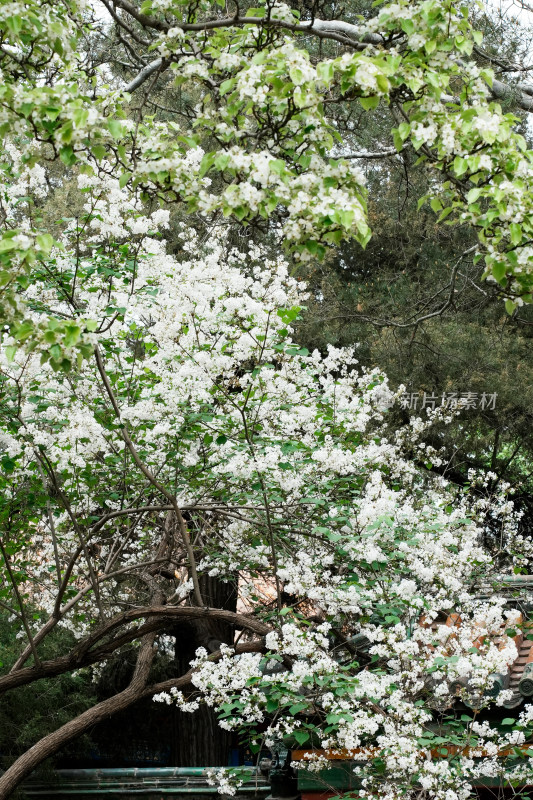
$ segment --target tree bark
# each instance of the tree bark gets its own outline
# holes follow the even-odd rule
[[[173,766],[192,767],[227,766],[231,745],[232,735],[218,727],[216,711],[203,704],[194,714],[189,713],[176,709],[171,757]],[[212,652],[218,650],[221,643],[234,644],[235,627],[223,619],[204,618],[196,620],[189,620],[177,626],[173,634],[176,636],[175,657],[179,675],[188,670],[197,648],[203,647]],[[225,583],[216,578],[203,574],[200,579],[200,589],[205,600],[210,606],[227,611],[236,612],[237,589],[234,583]]]
[[[44,760],[53,755],[65,745],[82,734],[91,727],[116,713],[125,709],[140,699],[144,699],[162,692],[168,692],[173,688],[184,689],[190,685],[192,674],[190,669],[184,674],[177,678],[168,679],[148,686],[146,684],[153,658],[152,642],[156,635],[152,634],[144,638],[142,642],[149,642],[149,646],[141,647],[134,675],[127,689],[93,707],[41,740],[12,764],[0,778],[0,800],[7,800],[25,778]],[[257,641],[238,644],[235,649],[236,654],[248,652],[263,652],[265,643],[261,639]],[[212,653],[211,660],[217,660],[221,653]]]

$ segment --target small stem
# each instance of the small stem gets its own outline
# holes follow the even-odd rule
[[[102,620],[105,620],[105,615],[101,600],[97,577],[92,564],[85,537],[83,532],[77,521],[76,517],[72,510],[70,503],[67,497],[61,489],[53,469],[44,452],[39,457],[45,460],[49,473],[54,483],[54,487],[71,521],[80,541],[83,550],[99,611]]]
[[[8,555],[5,549],[2,539],[0,537],[0,549],[16,596],[17,602],[19,606],[21,619],[28,638],[34,659],[37,666],[41,664],[27,619],[22,599],[10,564]]]
[[[37,462],[44,490],[46,494],[46,506],[48,519],[51,531],[56,568],[58,583],[60,587],[62,580],[58,548],[56,530],[48,494],[46,484],[46,480],[40,459],[38,457]]]

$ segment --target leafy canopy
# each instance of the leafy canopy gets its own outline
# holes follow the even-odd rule
[[[467,6],[453,0],[428,0],[380,5],[375,16],[354,21],[305,19],[285,5],[266,5],[229,14],[211,3],[151,2],[138,7],[126,0],[116,2],[114,15],[143,67],[125,88],[104,82],[111,76],[88,65],[85,38],[89,16],[82,2],[51,3],[34,0],[22,11],[16,3],[4,4],[0,21],[3,37],[0,133],[6,143],[15,139],[21,156],[14,161],[7,153],[3,165],[7,185],[40,160],[35,143],[45,144],[47,156],[90,174],[111,173],[143,198],[181,204],[188,213],[219,214],[246,224],[272,219],[280,226],[285,246],[299,259],[321,258],[327,248],[351,237],[364,246],[370,238],[363,175],[353,160],[341,157],[347,144],[333,126],[329,109],[338,104],[359,104],[367,114],[381,104],[392,107],[398,123],[390,134],[397,151],[411,145],[435,175],[429,201],[441,219],[474,225],[478,236],[478,259],[484,260],[484,276],[500,285],[509,311],[531,299],[531,156],[522,137],[513,131],[516,117],[503,111],[491,92],[492,73],[468,59],[482,36],[470,27]],[[37,328],[21,304],[19,290],[28,287],[35,264],[46,264],[56,237],[36,224],[20,227],[14,210],[0,240],[2,314],[18,345],[37,347],[59,370],[90,354],[94,322],[80,309],[75,325],[56,318],[43,319]],[[195,104],[177,121],[164,121],[147,115],[144,101],[137,108],[131,92],[148,92],[156,79],[170,77],[174,86],[189,93]],[[311,59],[305,45],[308,35],[343,43],[345,51],[338,57]]]

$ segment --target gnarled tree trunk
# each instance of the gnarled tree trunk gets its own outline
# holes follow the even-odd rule
[[[199,710],[192,714],[176,709],[173,742],[172,763],[176,766],[204,767],[209,766],[228,766],[232,735],[218,726],[215,712],[203,704]],[[174,629],[173,634],[176,638],[175,653],[178,674],[183,674],[188,670],[190,661],[194,658],[197,648],[204,647],[210,652],[218,650],[221,643],[234,644],[234,628],[225,622],[206,617],[205,619],[193,620],[182,623]],[[204,601],[208,606],[236,612],[237,598],[237,586],[233,583],[225,583],[214,577],[203,574],[200,578],[200,587]]]

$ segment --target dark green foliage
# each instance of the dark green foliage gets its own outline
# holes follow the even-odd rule
[[[298,337],[310,349],[323,349],[330,344],[356,347],[361,365],[383,369],[394,388],[404,383],[408,391],[419,394],[419,410],[424,392],[442,397],[443,393],[458,392],[497,394],[495,409],[467,409],[453,422],[431,433],[430,443],[443,449],[450,464],[446,475],[460,484],[468,482],[468,468],[492,469],[499,479],[511,482],[516,503],[527,512],[524,523],[528,528],[533,507],[533,483],[530,477],[533,448],[533,360],[530,353],[533,334],[533,312],[530,307],[519,308],[511,318],[505,311],[495,285],[479,282],[479,270],[468,251],[474,242],[472,231],[446,226],[428,206],[417,211],[418,198],[427,191],[428,177],[423,165],[416,167],[396,156],[377,162],[365,162],[370,192],[370,220],[374,233],[366,251],[348,242],[324,263],[300,268],[300,275],[310,284],[308,311],[300,325]],[[397,415],[395,425],[407,422],[407,413],[421,414],[420,410]]]
[[[47,680],[41,680],[11,691],[0,697],[0,768],[4,768],[41,738],[59,727],[95,703],[95,688],[89,672],[85,670],[72,674],[66,674]],[[20,640],[15,636],[20,626],[10,623],[6,611],[0,611],[0,674],[6,674],[20,651]],[[64,630],[59,630],[42,644],[41,657],[46,659],[65,651],[67,645],[75,644],[72,634]],[[70,745],[59,757],[75,756],[87,747],[87,740],[84,736]]]

